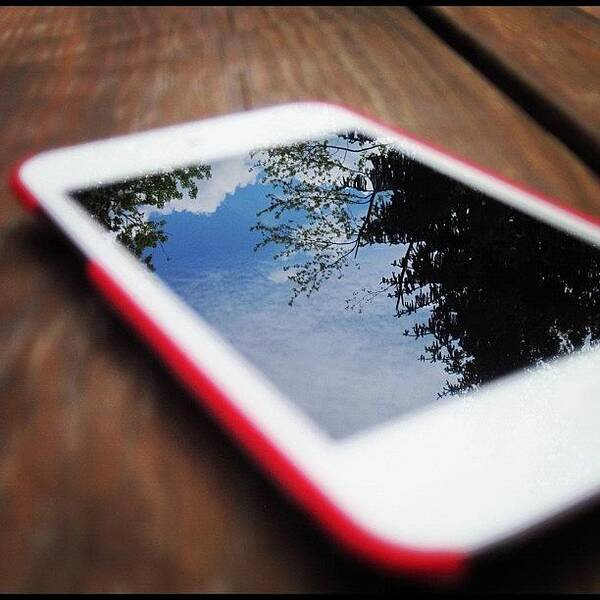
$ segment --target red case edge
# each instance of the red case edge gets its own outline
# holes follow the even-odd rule
[[[429,551],[407,548],[381,540],[358,525],[321,492],[248,418],[243,415],[227,397],[176,345],[126,293],[98,263],[91,261],[87,265],[88,276],[110,303],[151,346],[202,406],[236,438],[239,443],[287,493],[309,512],[321,525],[350,551],[375,565],[394,570],[399,569],[409,574],[434,576],[445,581],[455,581],[465,574],[466,557],[463,553],[450,551]]]
[[[40,205],[37,199],[24,184],[20,178],[20,169],[24,163],[35,155],[35,153],[29,153],[12,166],[9,173],[9,186],[19,200],[22,206],[28,213],[36,215],[41,212]]]

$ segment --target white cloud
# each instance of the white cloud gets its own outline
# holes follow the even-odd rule
[[[174,200],[162,209],[152,209],[152,213],[168,214],[185,211],[198,214],[210,214],[215,212],[228,194],[232,194],[238,189],[254,183],[258,174],[249,171],[249,166],[244,158],[238,158],[211,164],[212,176],[207,180],[198,180],[198,194],[196,198],[190,198],[186,193],[181,200]]]
[[[277,269],[268,274],[268,279],[274,283],[284,283],[288,281],[289,272],[282,269]]]
[[[274,283],[279,284],[288,282],[289,277],[298,272],[298,269],[294,267],[291,267],[285,270],[283,269],[278,269],[274,270],[267,275],[267,278]]]
[[[199,274],[192,265],[187,276],[179,276],[169,282],[211,324],[293,401],[334,437],[339,438],[397,417],[404,412],[435,402],[448,376],[441,365],[418,361],[424,343],[402,336],[403,329],[422,319],[422,315],[407,318],[401,322],[395,319],[394,302],[384,295],[377,296],[361,313],[344,309],[346,298],[388,272],[390,262],[397,257],[400,248],[381,245],[364,249],[361,271],[347,270],[344,279],[329,279],[310,299],[299,297],[292,308],[287,305],[292,291],[285,283],[288,271],[270,268],[270,261],[264,263],[265,271],[257,264],[240,272],[234,269]]]

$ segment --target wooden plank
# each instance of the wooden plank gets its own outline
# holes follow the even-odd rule
[[[596,6],[579,6],[577,8],[589,15],[597,19],[600,19],[600,7]]]
[[[512,177],[526,181],[561,197],[575,197],[576,190],[559,189],[548,178],[550,170],[537,163],[542,155],[525,149],[533,138],[538,145],[540,129],[500,93],[485,82],[471,67],[456,58],[405,11],[380,9],[376,11],[358,7],[335,10],[313,7],[304,19],[272,19],[269,28],[259,34],[243,33],[241,42],[244,46],[250,92],[254,105],[286,100],[292,90],[300,98],[322,97],[343,103],[352,94],[353,104],[407,128]],[[523,156],[528,163],[519,166],[498,148],[507,148],[517,144],[524,149]],[[555,152],[554,139],[543,133],[548,148],[554,155],[550,160],[565,164]],[[285,36],[288,56],[282,57],[277,51],[277,43]],[[326,65],[335,65],[336,78],[328,77]],[[354,52],[356,38],[368,51]],[[564,173],[557,173],[556,180],[564,185]],[[588,190],[595,197],[595,181]],[[270,12],[266,11],[262,21],[267,22]],[[305,50],[306,46],[313,49],[308,56]],[[589,203],[585,201],[592,211],[594,202]]]
[[[12,8],[0,10],[0,182],[0,438],[0,589],[7,591],[319,591],[401,590],[406,584],[374,573],[347,560],[268,484],[110,312],[86,283],[76,258],[50,231],[26,218],[6,191],[5,180],[10,161],[26,152],[288,100],[316,98],[352,104],[578,206],[600,214],[599,183],[572,154],[442,43],[406,9],[290,7],[84,7]],[[597,514],[483,567],[470,589],[547,589],[549,582],[570,589],[600,590],[594,576],[600,551]],[[541,576],[552,563],[552,578]]]
[[[600,172],[600,63],[600,21],[573,7],[481,7],[469,6],[463,7],[447,6],[434,9],[438,15],[442,15],[452,27],[472,40],[476,47],[488,57],[505,77],[507,86],[521,86],[533,94],[529,100],[532,104],[537,100],[540,104],[533,109],[542,112],[541,116],[556,124],[557,134],[573,141],[573,148],[580,147],[582,155]]]

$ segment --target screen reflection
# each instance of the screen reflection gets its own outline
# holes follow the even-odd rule
[[[521,368],[535,368],[560,355],[592,347],[600,338],[599,250],[546,225],[424,165],[397,150],[390,142],[350,131],[322,139],[263,149],[227,161],[196,165],[75,192],[73,196],[107,229],[108,236],[127,247],[334,437],[349,435],[445,396],[470,392],[487,382]]]

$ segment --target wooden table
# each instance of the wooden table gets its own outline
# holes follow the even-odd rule
[[[573,206],[600,215],[600,16],[596,8],[463,8],[427,9],[339,7],[195,8],[39,8],[0,8],[0,501],[0,591],[211,591],[410,590],[423,588],[361,567],[338,550],[269,483],[201,411],[143,345],[120,323],[86,281],[77,257],[48,227],[26,215],[8,191],[6,181],[10,164],[25,153],[285,101],[318,98],[345,103],[401,126],[510,177],[560,197]],[[496,590],[600,591],[600,510],[596,508],[480,564],[464,590]]]

